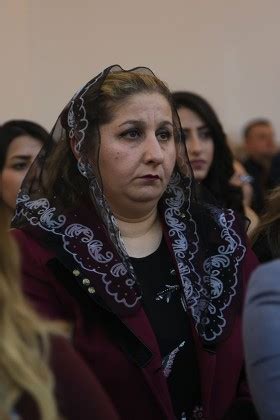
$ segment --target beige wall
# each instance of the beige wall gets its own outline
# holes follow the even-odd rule
[[[242,126],[250,118],[260,116],[271,118],[275,125],[280,139],[280,89],[279,85],[280,71],[280,54],[278,46],[280,42],[280,0],[137,0],[79,0],[0,0],[1,91],[0,110],[0,122],[15,117],[21,117],[33,119],[50,128],[61,109],[77,88],[107,65],[118,63],[127,68],[139,65],[149,66],[174,89],[189,89],[206,96],[216,108],[231,138],[237,140]]]

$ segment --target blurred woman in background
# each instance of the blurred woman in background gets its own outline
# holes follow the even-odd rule
[[[34,122],[25,120],[12,120],[3,124],[0,128],[0,189],[3,201],[9,210],[10,218],[12,217],[16,204],[16,198],[22,181],[35,158],[42,146],[48,138],[48,134],[46,130],[38,124]]]
[[[199,183],[207,188],[219,204],[227,208],[231,208],[243,213],[242,192],[240,188],[232,185],[230,181],[234,173],[233,160],[233,155],[228,145],[226,135],[220,122],[214,110],[206,100],[200,96],[191,92],[181,91],[172,94],[179,117],[184,135],[190,161],[194,174]]]
[[[200,187],[198,193],[204,197],[208,190],[217,201],[219,205],[232,209],[246,216],[250,223],[248,230],[249,235],[257,225],[258,217],[250,207],[250,192],[251,188],[248,182],[249,177],[245,177],[246,173],[242,168],[240,163],[235,161],[231,150],[228,144],[226,135],[217,115],[211,105],[202,97],[194,93],[183,91],[173,93],[173,98],[181,122],[190,161],[195,177],[199,183]],[[207,189],[201,188],[203,185]]]

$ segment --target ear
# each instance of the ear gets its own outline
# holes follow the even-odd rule
[[[78,159],[79,161],[80,155],[80,154],[77,150],[76,145],[77,147],[77,141],[74,137],[70,139],[70,143],[71,149],[77,161]]]

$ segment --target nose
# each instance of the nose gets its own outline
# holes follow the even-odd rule
[[[192,135],[190,139],[188,139],[186,146],[189,154],[198,155],[201,153],[202,149],[201,141],[198,137],[196,134]]]
[[[161,164],[163,161],[164,156],[163,154],[163,150],[161,145],[155,134],[156,133],[152,133],[147,136],[147,137],[144,143],[145,143],[144,156],[145,154],[145,162],[148,163]]]

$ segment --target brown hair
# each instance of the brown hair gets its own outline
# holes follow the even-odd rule
[[[99,148],[99,127],[104,124],[109,123],[113,118],[114,112],[130,97],[136,94],[143,93],[158,93],[164,96],[170,105],[172,110],[174,122],[176,119],[171,94],[166,85],[154,75],[150,74],[133,71],[128,72],[122,71],[118,71],[109,74],[106,78],[97,92],[90,89],[83,97],[88,123],[83,143],[80,151],[82,156],[94,156],[98,163],[97,155]],[[64,123],[65,129],[47,163],[47,168],[44,183],[47,198],[53,195],[58,195],[63,197],[63,202],[66,207],[70,207],[77,204],[80,200],[88,197],[88,183],[80,173],[77,168],[77,161],[71,148],[68,125]],[[63,191],[59,189],[59,180],[63,177]],[[67,120],[68,108],[62,117],[62,122]]]
[[[260,221],[257,227],[253,232],[251,238],[252,244],[255,244],[256,242],[261,236],[266,237],[269,249],[270,252],[273,258],[280,258],[280,185],[270,192],[270,193],[267,197],[266,213],[260,218]]]

